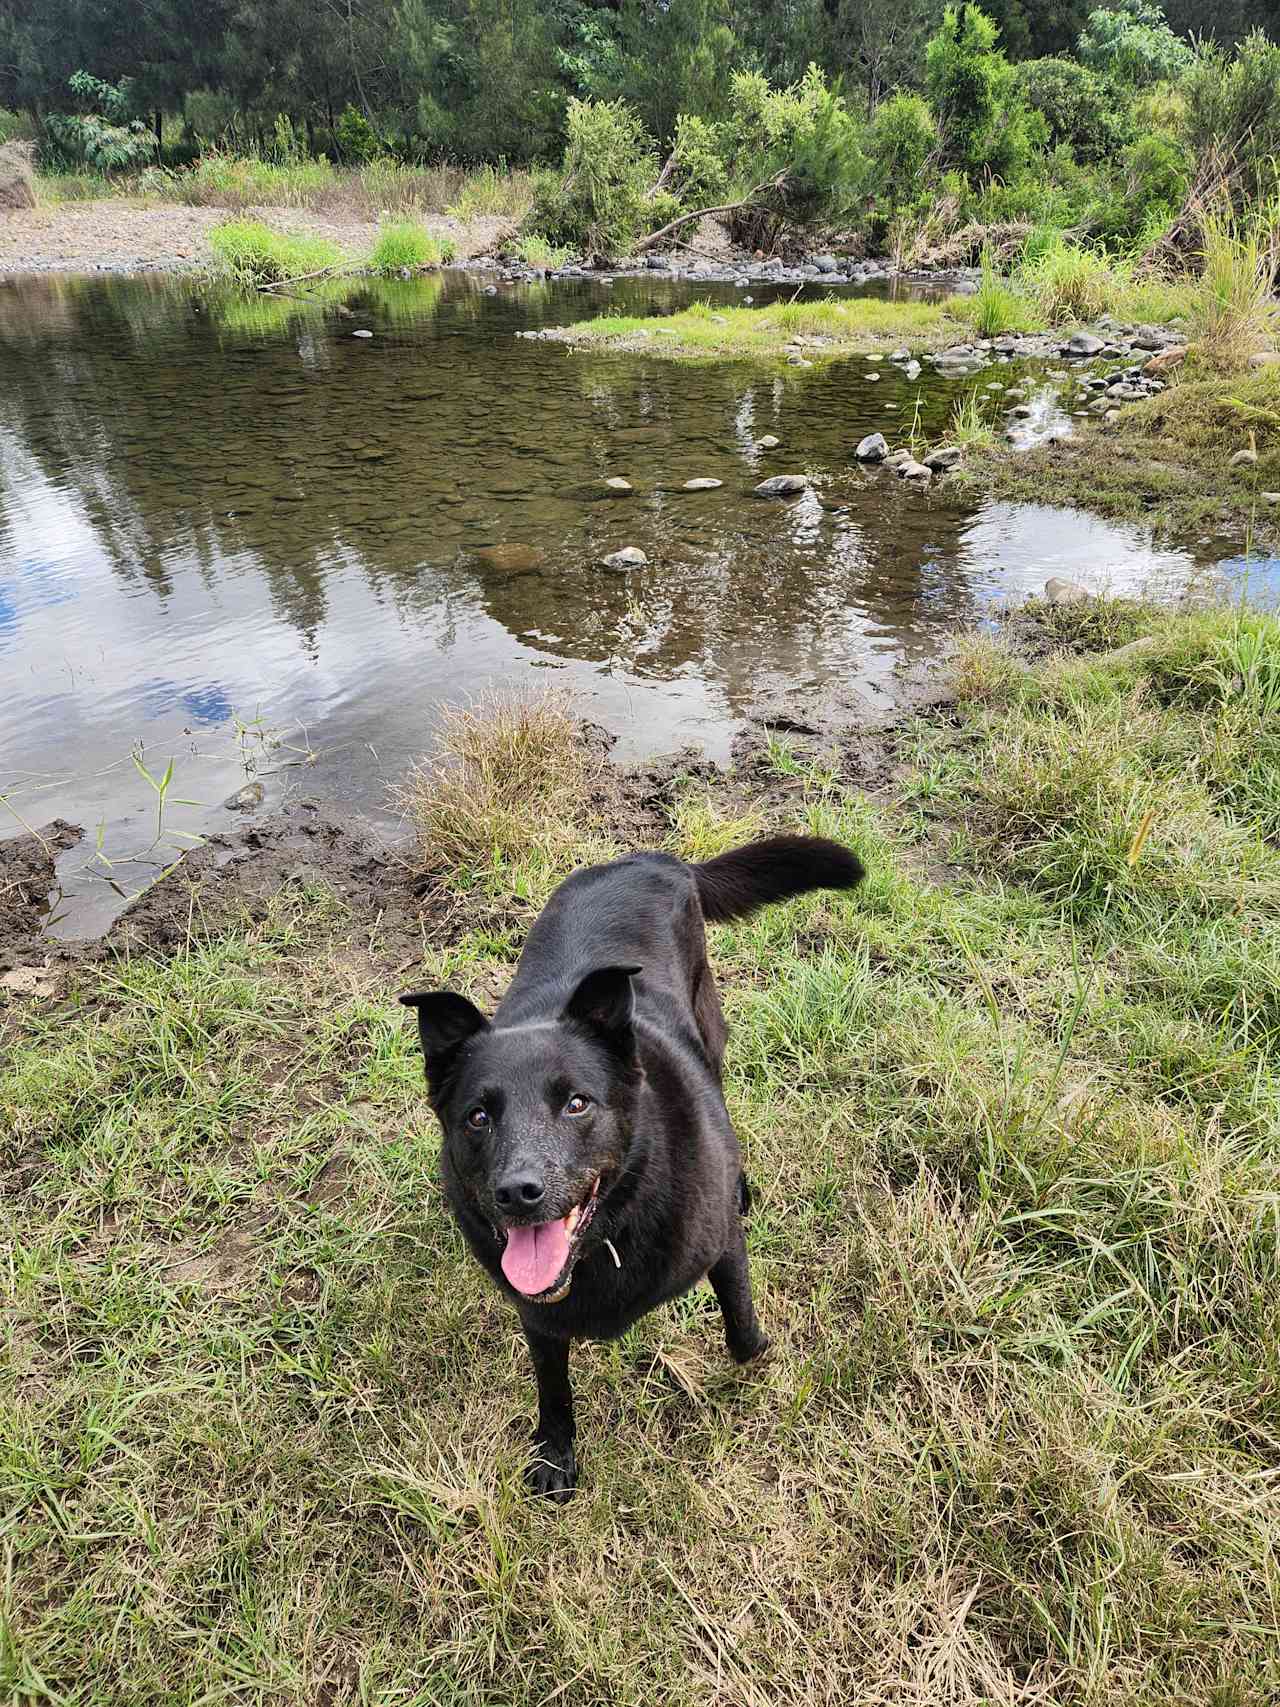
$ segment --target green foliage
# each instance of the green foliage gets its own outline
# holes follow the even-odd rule
[[[293,236],[275,232],[258,221],[232,220],[214,228],[209,238],[220,272],[233,283],[250,287],[281,283],[341,266],[344,254],[336,245],[324,239]]]
[[[1191,48],[1169,29],[1162,7],[1151,0],[1115,0],[1109,8],[1092,11],[1079,43],[1079,56],[1086,66],[1135,88],[1178,79],[1191,65]]]
[[[1027,107],[1042,115],[1047,125],[1049,146],[1068,145],[1080,162],[1111,161],[1135,131],[1130,105],[1112,83],[1091,69],[1065,57],[1028,61],[1017,68],[1018,85]]]
[[[1006,333],[1018,333],[1041,329],[1044,323],[1043,318],[1025,292],[999,274],[990,252],[984,253],[979,288],[967,302],[974,329],[982,337],[993,338]]]
[[[549,271],[559,268],[571,260],[572,250],[554,247],[545,238],[530,232],[519,237],[511,247],[517,258],[532,268]]]
[[[344,159],[357,163],[365,163],[384,151],[382,141],[365,115],[349,103],[340,116],[335,126],[334,137],[337,148]]]
[[[1189,336],[1195,354],[1203,363],[1218,370],[1242,369],[1255,352],[1272,348],[1280,328],[1280,305],[1273,292],[1280,266],[1280,198],[1237,219],[1225,197],[1202,211],[1201,273],[1197,281],[1189,319]]]
[[[919,95],[899,92],[884,101],[877,109],[867,133],[865,145],[871,168],[871,180],[878,194],[893,206],[910,203],[928,192],[925,176],[926,165],[939,145],[938,130],[928,105]]]
[[[715,126],[696,114],[682,113],[677,120],[671,159],[671,189],[679,201],[691,208],[715,204],[725,196],[728,180],[722,141]]]
[[[1212,43],[1201,44],[1182,86],[1185,100],[1184,135],[1202,175],[1222,175],[1230,187],[1238,212],[1246,203],[1265,200],[1275,188],[1280,147],[1280,45],[1273,44],[1262,31],[1252,32],[1234,55]]]
[[[561,172],[539,174],[535,180],[534,203],[530,218],[533,230],[555,245],[566,245],[591,258],[611,259],[628,253],[647,223],[646,193],[657,177],[653,145],[635,113],[621,101],[570,101],[566,119],[567,140]]]
[[[382,227],[372,250],[369,263],[371,270],[383,276],[392,276],[404,270],[415,271],[436,267],[453,259],[454,249],[451,240],[437,238],[420,225],[409,222],[394,222]]]
[[[81,69],[72,75],[67,83],[81,110],[73,114],[53,113],[45,115],[46,156],[56,164],[87,167],[93,170],[108,172],[142,166],[154,156],[154,141],[140,121],[130,116],[131,97],[127,78],[115,85],[101,81]]]
[[[866,170],[856,124],[838,92],[828,87],[817,64],[811,64],[798,84],[775,90],[759,72],[737,72],[731,80],[729,111],[723,130],[730,177],[739,192],[760,188],[753,207],[735,218],[733,229],[738,240],[750,246],[770,245],[784,226],[805,229],[837,221],[853,207]]]
[[[943,159],[963,172],[971,183],[988,174],[1005,175],[1024,162],[1030,145],[1026,111],[1020,102],[1014,69],[997,46],[998,32],[990,18],[975,4],[946,7],[940,29],[926,48],[926,85],[929,102],[941,134]]]

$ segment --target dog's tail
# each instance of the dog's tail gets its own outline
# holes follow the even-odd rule
[[[719,923],[743,917],[762,907],[817,889],[853,889],[865,875],[862,863],[848,848],[827,839],[785,835],[761,840],[692,867],[703,911],[708,922]]]

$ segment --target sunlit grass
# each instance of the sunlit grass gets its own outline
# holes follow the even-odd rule
[[[331,270],[343,264],[346,258],[340,247],[327,239],[276,232],[259,221],[231,220],[211,230],[209,240],[219,273],[231,283],[253,287],[281,283]]]

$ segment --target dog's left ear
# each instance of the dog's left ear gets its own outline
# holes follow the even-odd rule
[[[417,991],[401,995],[399,999],[402,1004],[416,1009],[428,1083],[433,1093],[440,1088],[451,1060],[460,1046],[477,1033],[489,1028],[489,1022],[471,1002],[456,993]]]
[[[562,1019],[574,1021],[605,1039],[615,1047],[629,1054],[633,1046],[632,1027],[634,996],[631,980],[642,969],[637,966],[611,966],[594,969],[581,980],[562,1011]]]

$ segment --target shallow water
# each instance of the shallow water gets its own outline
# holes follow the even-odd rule
[[[64,858],[57,935],[93,931],[190,836],[237,820],[221,803],[251,778],[264,782],[267,806],[300,789],[385,817],[387,784],[430,746],[436,705],[498,684],[569,683],[627,756],[695,743],[721,756],[751,705],[786,692],[794,702],[836,684],[878,708],[891,700],[900,668],[937,657],[957,630],[1057,573],[1110,589],[1184,582],[1197,567],[1192,554],[1153,551],[1141,533],[1047,506],[978,504],[938,492],[928,500],[850,465],[850,448],[873,429],[900,440],[918,407],[920,436],[938,443],[958,397],[1016,380],[1015,368],[909,383],[885,360],[764,374],[738,365],[690,367],[515,339],[515,331],[603,310],[664,312],[697,296],[741,301],[732,288],[643,279],[520,286],[485,295],[483,276],[454,274],[417,283],[359,284],[323,303],[238,298],[171,281],[29,277],[0,286],[0,790],[31,824],[60,815],[90,828],[85,844]],[[788,504],[749,495],[768,473],[829,472],[832,481]],[[624,576],[599,569],[599,557],[627,544],[641,547],[650,567]],[[722,480],[722,489],[688,495],[675,489],[694,476]],[[174,771],[159,824],[154,786],[172,758]],[[635,484],[625,498],[602,495],[612,475]]]

